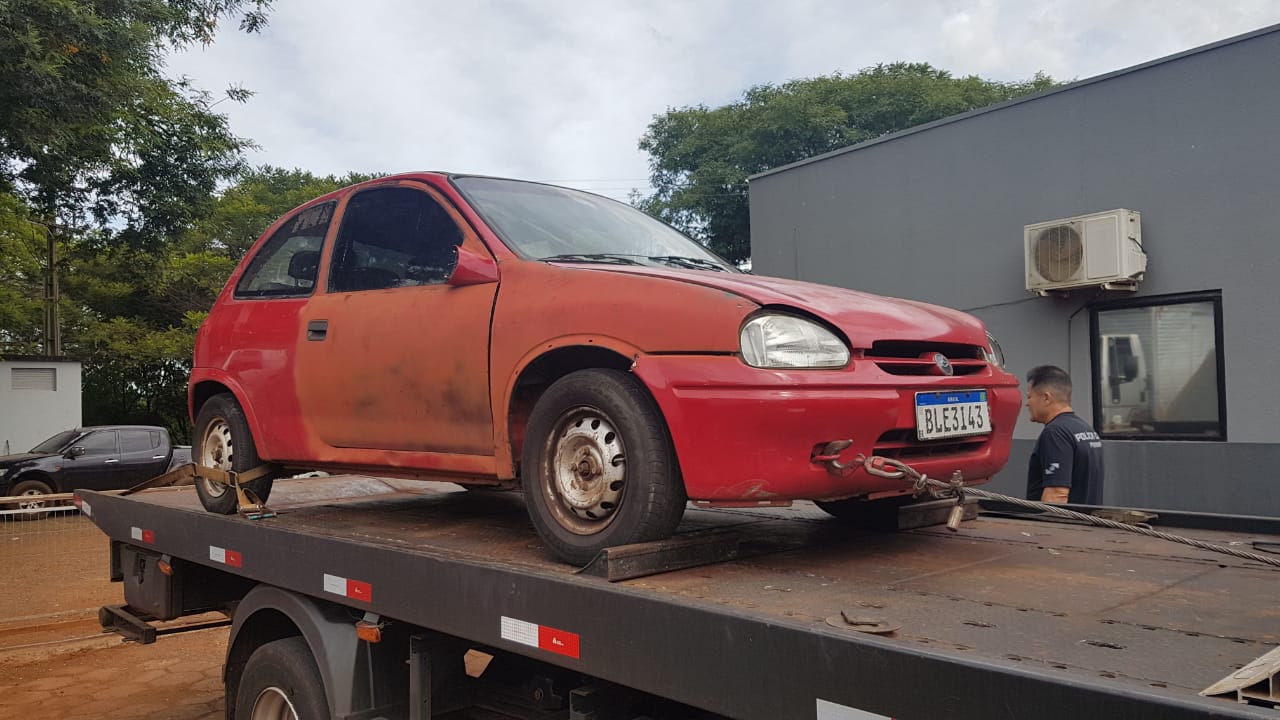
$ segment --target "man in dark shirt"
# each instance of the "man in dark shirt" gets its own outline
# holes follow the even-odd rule
[[[1027,499],[1055,503],[1101,504],[1104,475],[1102,443],[1098,435],[1088,423],[1073,412],[1070,402],[1072,386],[1070,376],[1062,369],[1052,366],[1038,366],[1028,372],[1026,398],[1030,419],[1045,426],[1036,442],[1028,468]]]

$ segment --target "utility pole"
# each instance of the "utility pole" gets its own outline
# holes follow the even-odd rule
[[[62,355],[62,347],[58,306],[60,293],[56,270],[56,227],[55,223],[46,224],[47,250],[47,268],[44,297],[45,306],[44,355],[52,357],[58,357]]]

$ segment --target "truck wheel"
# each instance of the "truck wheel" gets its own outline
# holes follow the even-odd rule
[[[326,720],[330,717],[327,700],[320,672],[304,638],[296,635],[264,644],[253,652],[243,669],[235,700],[234,720]]]
[[[24,479],[14,484],[10,491],[11,495],[27,498],[17,504],[17,509],[25,511],[14,516],[20,520],[34,520],[44,518],[50,514],[47,512],[36,512],[41,509],[53,505],[52,502],[41,499],[42,496],[53,494],[53,488],[47,483],[41,480],[33,479]]]
[[[529,418],[522,456],[522,480],[527,508],[536,530],[551,550],[568,562],[584,565],[605,547],[669,538],[680,521],[686,499],[674,450],[661,413],[643,385],[629,373],[606,369],[590,369],[571,373],[552,384],[537,402]]]
[[[195,465],[227,471],[243,472],[257,467],[260,463],[255,444],[242,409],[234,397],[226,392],[212,397],[200,408],[195,425],[195,444],[192,449],[192,458]],[[207,511],[220,514],[235,514],[239,503],[233,487],[210,480],[198,479],[195,484],[200,501]],[[273,477],[266,476],[243,484],[246,489],[251,491],[265,503],[273,486]]]

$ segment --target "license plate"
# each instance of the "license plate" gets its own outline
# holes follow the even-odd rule
[[[991,431],[987,390],[963,390],[942,392],[920,392],[915,394],[915,409],[918,440],[927,440],[987,434]]]

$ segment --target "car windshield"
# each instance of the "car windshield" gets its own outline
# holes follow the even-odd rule
[[[626,204],[585,192],[530,182],[478,177],[460,177],[453,180],[470,203],[509,247],[527,257],[540,260],[676,267],[686,269],[738,272],[734,266],[675,229]]]
[[[59,433],[42,442],[30,450],[31,453],[56,453],[61,451],[76,438],[82,433],[76,430],[68,430]]]

